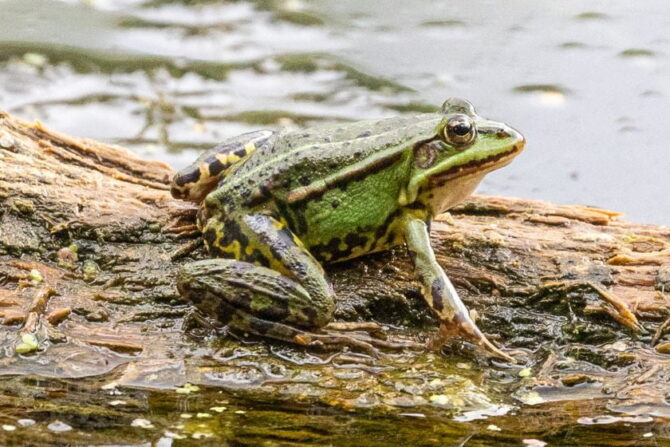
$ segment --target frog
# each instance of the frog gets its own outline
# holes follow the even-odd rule
[[[197,224],[210,257],[183,264],[177,276],[177,288],[181,296],[204,314],[236,331],[305,346],[319,346],[344,339],[327,335],[322,329],[332,321],[335,308],[335,293],[323,267],[405,244],[425,301],[439,319],[441,333],[460,336],[495,357],[514,360],[482,334],[451,281],[437,261],[430,240],[430,221],[468,198],[486,174],[510,163],[525,147],[524,135],[506,124],[481,117],[468,100],[450,97],[434,112],[281,131],[261,130],[233,137],[206,152],[174,176],[170,189],[173,197],[199,204]]]

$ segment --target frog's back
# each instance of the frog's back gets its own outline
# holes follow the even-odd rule
[[[398,243],[400,235],[395,226],[399,211],[398,198],[407,182],[412,160],[412,148],[418,142],[433,135],[440,118],[436,113],[323,127],[280,134],[274,146],[259,149],[238,165],[222,180],[217,189],[207,197],[207,206],[211,213],[227,215],[238,213],[247,214],[259,210],[269,210],[277,213],[317,258],[326,261],[344,260],[366,253],[385,249]]]
[[[441,118],[438,114],[422,114],[412,116],[320,126],[307,129],[281,133],[273,146],[259,149],[232,170],[219,186],[222,194],[226,191],[231,196],[239,197],[248,195],[253,197],[267,196],[271,191],[275,196],[306,186],[333,173],[373,159],[377,153],[385,153],[420,140],[422,135],[433,130]]]

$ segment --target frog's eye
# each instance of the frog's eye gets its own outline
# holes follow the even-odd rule
[[[448,120],[444,128],[444,137],[447,142],[455,146],[462,146],[471,143],[476,136],[476,128],[472,120],[469,116],[462,114],[458,114]]]

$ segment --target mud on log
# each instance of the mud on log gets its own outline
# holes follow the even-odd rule
[[[479,326],[503,347],[516,349],[523,364],[517,366],[494,364],[457,342],[448,347],[447,353],[407,352],[376,360],[353,353],[312,353],[279,344],[212,335],[215,331],[190,314],[176,293],[174,277],[180,263],[207,256],[199,249],[175,261],[170,257],[196,239],[193,205],[171,199],[167,187],[173,171],[164,163],[140,159],[124,149],[60,134],[0,113],[0,344],[0,376],[34,375],[64,379],[100,375],[120,386],[173,387],[190,382],[319,402],[338,407],[449,409],[464,412],[496,407],[501,401],[518,405],[598,398],[599,405],[588,404],[591,415],[606,410],[670,415],[665,397],[670,369],[670,322],[670,228],[620,221],[616,213],[579,206],[561,206],[530,200],[477,196],[433,223],[432,234],[439,261],[454,280],[467,305],[476,312]],[[403,248],[328,268],[338,295],[337,319],[345,321],[376,321],[387,326],[385,334],[424,342],[436,331],[436,324],[421,299]],[[643,331],[624,326],[627,311],[636,315]]]

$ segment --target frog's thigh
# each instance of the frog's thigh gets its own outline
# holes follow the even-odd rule
[[[264,264],[272,270],[283,275],[282,280],[292,280],[296,282],[306,291],[306,295],[295,295],[289,302],[291,313],[295,313],[298,318],[302,319],[301,315],[309,316],[309,327],[322,327],[330,321],[334,310],[334,300],[332,287],[327,280],[323,269],[294,233],[283,223],[271,215],[258,213],[245,215],[240,220],[239,229],[247,238],[242,238],[240,249],[240,259],[244,261]]]
[[[178,282],[181,294],[195,304],[199,309],[223,322],[239,327],[243,321],[231,321],[231,315],[242,313],[269,322],[279,322],[303,328],[320,328],[330,321],[334,307],[333,292],[319,264],[286,227],[272,217],[264,215],[252,215],[220,223],[221,228],[207,228],[204,235],[224,234],[223,238],[211,236],[210,246],[217,247],[213,252],[221,256],[234,255],[237,259],[211,259],[188,264],[182,268]],[[231,314],[229,305],[236,311]]]

